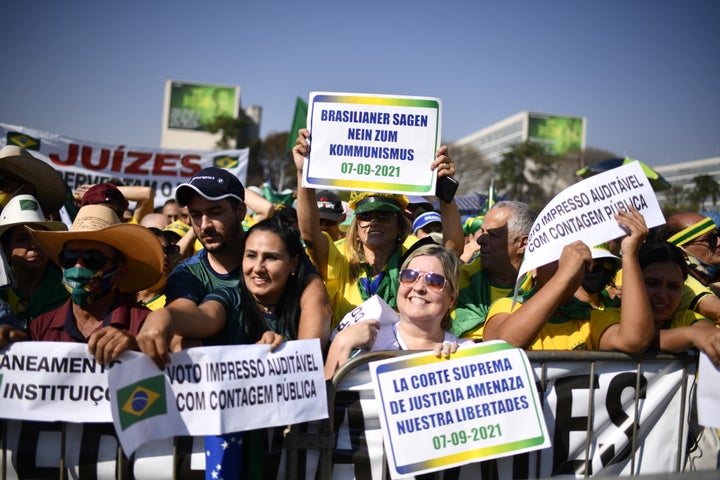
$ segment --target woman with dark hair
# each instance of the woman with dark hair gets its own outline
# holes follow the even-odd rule
[[[672,352],[681,352],[693,347],[703,350],[716,366],[720,365],[720,330],[710,321],[690,310],[679,310],[683,292],[684,283],[689,273],[684,254],[680,248],[664,241],[652,240],[642,245],[639,252],[639,261],[646,289],[648,293],[654,322],[657,333],[654,345],[661,350]]]
[[[305,254],[298,233],[288,221],[279,216],[264,220],[252,226],[247,232],[242,264],[242,274],[239,289],[222,288],[209,293],[199,308],[209,310],[216,319],[226,317],[225,326],[220,334],[207,339],[206,344],[210,344],[219,336],[224,345],[231,339],[242,340],[246,335],[251,340],[259,337],[268,329],[288,340],[299,338],[303,315],[316,315],[310,305],[303,305],[312,300],[301,296],[307,284],[307,271],[309,262],[303,258]],[[329,315],[325,322],[329,324]],[[248,343],[237,341],[233,343]]]
[[[158,320],[160,315],[169,325],[169,330],[185,338],[202,339],[205,345],[221,345],[267,343],[277,346],[284,340],[311,338],[304,327],[318,324],[319,320],[329,329],[331,312],[324,308],[325,303],[315,295],[304,295],[310,276],[315,274],[308,272],[310,263],[306,257],[298,233],[287,220],[280,217],[272,217],[253,225],[246,234],[242,265],[242,274],[238,288],[224,287],[214,290],[208,294],[192,313],[184,314],[175,310],[161,309],[154,313]],[[318,289],[317,294],[327,295],[324,291]]]

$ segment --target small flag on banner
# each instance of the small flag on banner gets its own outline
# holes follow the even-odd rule
[[[120,389],[117,392],[117,404],[119,407],[119,419],[122,430],[140,421],[154,416],[166,414],[167,412],[165,388],[165,379],[164,375],[159,375],[154,377],[150,377]]]

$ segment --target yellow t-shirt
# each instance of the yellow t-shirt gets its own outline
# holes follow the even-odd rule
[[[663,329],[677,328],[679,327],[690,326],[698,321],[703,320],[708,321],[705,317],[693,311],[685,309],[681,309],[669,320],[664,323],[661,327]]]
[[[325,284],[333,311],[332,328],[335,328],[345,315],[364,302],[358,287],[358,279],[351,280],[350,271],[350,254],[345,247],[345,238],[334,243],[327,233],[323,232],[329,243],[327,269],[327,275],[325,279]],[[419,239],[411,234],[402,245],[402,253]]]
[[[708,295],[715,295],[712,291],[691,275],[688,276],[684,284],[683,292],[680,307],[680,311],[685,310],[695,310],[700,302],[701,299]]]
[[[601,336],[609,326],[620,322],[620,310],[615,308],[608,308],[604,310],[590,309],[590,319],[574,319],[558,323],[547,321],[527,350],[531,351],[546,350],[598,350]],[[491,321],[493,316],[502,313],[511,313],[523,305],[519,303],[512,307],[513,298],[503,298],[493,303],[487,316],[486,324]]]
[[[491,305],[496,301],[500,299],[505,298],[511,295],[514,291],[514,287],[510,287],[504,288],[496,287],[491,284],[490,287],[490,293]],[[483,337],[483,332],[485,323],[483,323],[475,328],[469,331],[462,334],[462,339],[470,339],[474,341],[481,341]]]

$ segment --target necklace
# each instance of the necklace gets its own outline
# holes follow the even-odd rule
[[[258,301],[256,301],[256,305],[260,308],[261,311],[265,313],[270,314],[274,313],[275,309],[277,306],[277,304],[264,304]]]

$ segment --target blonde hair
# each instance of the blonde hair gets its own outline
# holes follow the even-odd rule
[[[443,246],[435,244],[428,244],[419,247],[410,253],[402,264],[401,270],[408,268],[409,263],[415,258],[421,256],[430,256],[438,258],[442,265],[444,275],[446,279],[446,285],[451,293],[457,294],[459,290],[460,263],[458,258],[455,253],[444,248]],[[445,314],[441,322],[441,328],[444,330],[449,330],[452,322],[449,309]]]
[[[346,234],[346,238],[344,247],[350,258],[350,277],[352,282],[358,279],[362,270],[361,265],[365,263],[364,248],[363,244],[359,237],[358,228],[358,220],[354,215]],[[391,212],[396,215],[398,226],[400,232],[396,240],[396,248],[399,248],[411,232],[412,227],[409,221],[402,212]]]

